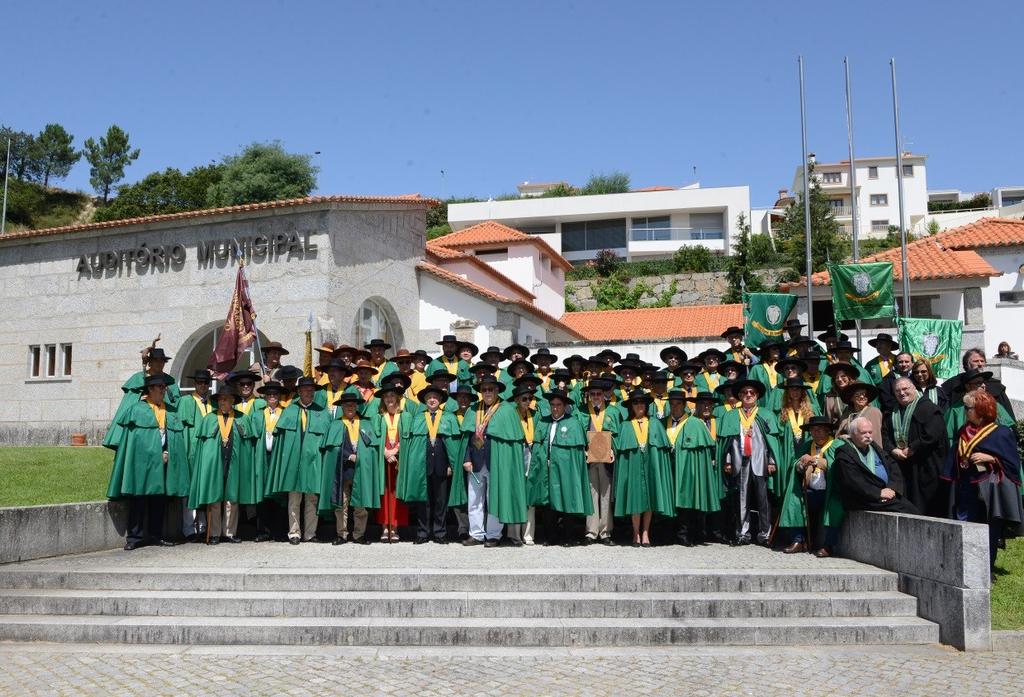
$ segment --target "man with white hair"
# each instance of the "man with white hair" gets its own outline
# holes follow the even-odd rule
[[[840,489],[846,510],[869,510],[917,514],[917,508],[903,496],[904,484],[900,468],[874,442],[874,426],[868,418],[858,417],[850,422],[850,440],[836,452],[834,466],[840,481]]]
[[[912,380],[908,378],[899,378],[892,383],[896,407],[893,412],[883,418],[883,450],[895,460],[903,476],[906,496],[923,514],[944,518],[948,508],[948,491],[939,475],[949,447],[943,413],[940,408],[918,392]]]

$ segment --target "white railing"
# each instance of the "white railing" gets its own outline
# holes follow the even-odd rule
[[[831,206],[830,209],[834,217],[852,217],[852,206]]]
[[[724,230],[720,228],[651,228],[633,227],[631,231],[630,240],[634,242],[659,241],[713,240],[724,240]]]

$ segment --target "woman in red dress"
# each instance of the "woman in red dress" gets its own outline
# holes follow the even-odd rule
[[[409,418],[401,409],[402,389],[400,385],[389,385],[378,390],[375,396],[381,400],[380,412],[377,418],[376,431],[382,445],[380,450],[383,491],[381,505],[377,512],[377,522],[382,525],[381,542],[399,542],[398,528],[409,524],[409,508],[395,496],[398,467],[398,456],[403,419]]]

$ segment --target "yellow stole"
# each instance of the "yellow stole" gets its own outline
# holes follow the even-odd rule
[[[649,434],[649,423],[648,419],[644,418],[642,419],[631,419],[632,426],[638,443],[642,448],[647,445]]]
[[[755,406],[748,415],[744,413],[744,410],[740,409],[739,412],[739,417],[742,429],[749,430],[753,427],[758,411],[758,407]]]
[[[969,459],[978,444],[993,431],[997,428],[997,423],[993,422],[979,429],[971,439],[967,440],[962,437],[958,438],[957,454],[958,452],[958,461],[962,464],[969,461]]]
[[[386,425],[386,436],[388,441],[394,443],[398,442],[398,430],[400,417],[400,413],[397,412],[393,415],[385,411],[383,415]]]
[[[196,404],[196,407],[199,413],[203,417],[209,415],[212,411],[212,407],[208,401],[205,405],[199,396],[192,394],[193,398]]]
[[[818,457],[819,455],[824,456],[825,452],[832,446],[834,442],[834,438],[830,438],[821,448],[819,452],[816,444],[812,440],[810,447],[809,454],[813,457]]]
[[[158,424],[159,429],[163,432],[166,428],[166,405],[162,402],[155,404],[147,399],[147,403],[151,408]]]
[[[521,424],[523,428],[525,438],[527,445],[533,446],[535,431],[535,427],[531,413],[526,418],[520,417]]]
[[[218,414],[218,421],[220,436],[223,444],[227,444],[231,434],[234,420],[233,414],[225,418],[222,414]]]
[[[778,375],[776,370],[774,364],[762,363],[763,366],[768,377],[770,386],[774,388],[777,384]]]
[[[352,444],[357,445],[359,436],[360,421],[359,417],[357,417],[351,421],[343,419],[342,420],[345,426],[349,440]]]
[[[593,410],[592,404],[588,404],[588,411],[591,423],[593,426],[595,432],[602,432],[606,413],[608,412],[606,407],[600,414],[600,421],[595,420],[597,416]]]
[[[265,432],[272,433],[275,429],[281,413],[282,409],[279,409],[272,413],[269,407],[264,409],[264,416]]]
[[[459,363],[460,359],[456,356],[450,363],[447,358],[443,354],[438,358],[446,368],[449,373],[457,376],[459,371]]]
[[[658,397],[652,393],[652,397],[657,410],[657,413],[661,414],[665,414],[665,407],[668,401],[667,394],[663,397]]]
[[[806,383],[812,387],[812,393],[817,393],[821,379],[821,375],[819,372],[817,380],[810,380],[805,372],[803,377]]]
[[[713,441],[716,440],[717,434],[716,419],[712,416],[709,421],[704,423],[709,432],[710,437]]]
[[[346,388],[344,385],[336,391],[331,388],[330,383],[325,387],[326,397],[326,405],[329,410],[334,406],[334,402],[343,394]]]
[[[429,438],[432,444],[436,441],[441,421],[442,412],[440,409],[432,414],[428,411],[424,411],[424,417],[427,425]]]
[[[670,443],[674,447],[679,433],[687,420],[688,415],[684,413],[676,425],[672,426],[666,425],[666,430]],[[670,414],[667,418],[670,423],[672,419]]]
[[[787,417],[794,437],[801,437],[802,435],[800,427],[801,427],[804,421],[802,413],[791,408],[788,408],[784,411],[788,412]]]
[[[704,371],[704,375],[707,383],[709,387],[712,392],[718,387],[720,377],[717,373],[713,374]]]
[[[879,357],[878,365],[879,367],[880,373],[883,378],[887,376],[891,370],[891,359]]]
[[[250,412],[255,401],[255,398],[253,398],[248,401],[243,403],[239,403],[236,407],[236,409],[246,415]]]

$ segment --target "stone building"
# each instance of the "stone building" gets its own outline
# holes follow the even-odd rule
[[[302,366],[304,333],[312,322],[314,344],[327,339],[356,345],[381,336],[396,347],[435,349],[440,335],[456,331],[486,346],[488,341],[541,343],[579,337],[555,316],[528,299],[561,296],[560,274],[547,278],[545,292],[528,290],[538,280],[469,269],[449,268],[447,264],[465,263],[470,253],[428,255],[424,234],[426,209],[436,202],[415,195],[386,197],[326,196],[7,234],[0,239],[0,285],[5,303],[0,323],[0,379],[6,398],[0,402],[0,443],[69,443],[70,433],[85,432],[90,443],[97,443],[119,401],[123,382],[141,367],[140,351],[160,335],[160,345],[172,358],[167,371],[188,389],[190,382],[181,378],[206,365],[226,314],[235,282],[238,252],[243,253],[261,337],[282,342],[291,352],[286,361]]]

